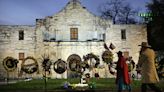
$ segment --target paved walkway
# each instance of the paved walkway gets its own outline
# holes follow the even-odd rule
[[[5,81],[2,81],[1,80],[0,85],[4,85],[17,83],[17,81],[8,81],[10,82]]]
[[[12,84],[22,81],[31,81],[33,79],[26,79],[24,80],[7,80],[9,81],[5,80],[0,80],[0,85],[2,85]]]

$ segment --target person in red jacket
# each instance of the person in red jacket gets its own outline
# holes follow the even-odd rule
[[[124,90],[129,90],[127,91],[131,92],[130,79],[128,72],[128,65],[126,64],[126,60],[122,54],[122,53],[120,50],[117,54],[118,56],[118,60],[116,68],[117,71],[116,82],[118,89],[117,87],[118,91],[118,92],[122,92]]]

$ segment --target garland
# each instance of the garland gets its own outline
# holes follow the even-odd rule
[[[13,58],[14,57],[6,57],[3,61],[3,65],[5,69],[9,72],[10,72],[14,71],[17,67],[17,63],[20,62],[18,60]]]
[[[26,58],[25,58],[22,63],[21,66],[21,70],[28,74],[31,74],[37,71],[38,71],[38,64],[36,59],[30,56]],[[29,59],[34,61],[34,63],[25,65],[25,61],[27,61]]]
[[[67,66],[66,62],[60,59],[58,59],[54,64],[54,71],[57,73],[61,74],[65,72],[67,68]]]

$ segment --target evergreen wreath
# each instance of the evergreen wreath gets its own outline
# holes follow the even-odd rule
[[[10,56],[6,57],[3,61],[3,65],[5,69],[9,72],[10,72],[14,71],[17,67],[17,63],[20,62],[18,60],[13,58],[14,57],[8,57]]]
[[[92,53],[90,53],[85,56],[83,56],[84,62],[86,62],[81,65],[83,65],[87,68],[89,68],[93,66],[90,65],[88,64],[88,60],[94,59],[96,62],[94,66],[93,67],[98,67],[99,63],[100,65],[100,61],[99,57]],[[89,67],[87,66],[89,65]]]
[[[42,60],[41,58],[42,64],[42,66],[44,71],[49,73],[50,75],[51,73],[51,67],[52,63],[49,57],[49,54],[47,57],[44,53],[44,55],[42,55]]]
[[[54,64],[54,71],[59,74],[61,74],[65,72],[67,68],[67,66],[66,62],[60,59],[58,59]]]
[[[38,71],[38,65],[37,61],[34,57],[28,56],[30,57],[25,58],[22,63],[21,66],[21,70],[28,74],[31,74],[37,71]],[[34,63],[30,64],[24,65],[25,61],[27,61],[29,59],[34,61]]]
[[[113,57],[114,59],[113,54],[110,50],[116,49],[115,48],[115,46],[111,43],[109,47],[108,47],[106,43],[104,43],[104,46],[105,50],[102,54],[102,60],[106,63],[108,64],[112,64],[113,59]]]
[[[102,55],[102,59],[105,63],[109,64],[110,63],[111,64],[113,60],[113,53],[109,50],[105,50],[107,51],[104,51]]]

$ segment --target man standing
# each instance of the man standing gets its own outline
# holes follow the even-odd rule
[[[138,46],[141,46],[141,49],[139,58],[138,65],[136,66],[141,67],[142,80],[141,91],[142,92],[147,92],[147,86],[148,86],[153,90],[156,92],[163,92],[155,85],[158,81],[159,83],[159,80],[155,66],[155,52],[151,49],[151,45],[150,47],[147,42],[142,42],[142,44]]]

